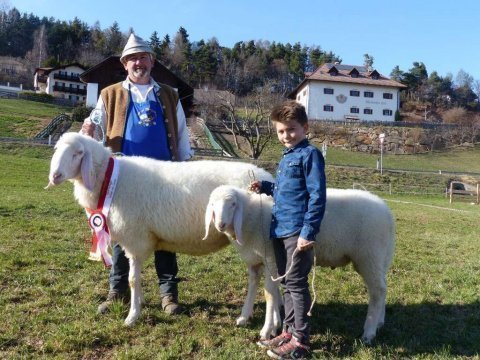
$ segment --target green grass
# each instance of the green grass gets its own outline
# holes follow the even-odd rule
[[[12,137],[27,138],[32,137],[45,127],[53,118],[63,113],[68,113],[72,111],[72,107],[66,107],[50,104],[26,100],[8,99],[0,99],[0,137]]]
[[[177,317],[169,317],[160,310],[160,302],[153,261],[148,261],[143,276],[146,304],[138,323],[130,329],[122,325],[129,309],[120,304],[105,316],[96,316],[96,308],[106,294],[108,273],[101,264],[87,261],[89,232],[84,213],[74,201],[70,182],[49,190],[42,190],[47,183],[48,166],[51,148],[14,146],[0,148],[0,161],[3,169],[0,179],[0,335],[0,359],[265,359],[266,355],[253,344],[263,323],[264,301],[259,289],[254,317],[248,328],[238,328],[234,325],[246,293],[246,269],[232,248],[204,257],[179,256],[181,300],[188,312]],[[372,347],[358,342],[367,309],[366,291],[359,276],[349,267],[334,270],[317,268],[315,286],[317,298],[312,317],[312,340],[316,358],[351,358],[356,359],[389,358],[445,359],[478,357],[480,353],[480,292],[478,230],[480,207],[463,202],[450,204],[443,196],[393,196],[385,197],[395,216],[397,240],[395,257],[388,275],[389,290],[387,300],[386,322]],[[335,184],[350,183],[356,178],[369,183],[377,174],[362,169],[350,174],[345,170],[331,168],[328,175]],[[419,181],[431,184],[437,180],[428,178]]]
[[[480,174],[480,145],[478,144],[472,148],[463,148],[446,151],[423,154],[407,155],[383,155],[383,170],[399,170],[420,171],[460,173],[473,173]],[[376,169],[380,155],[345,150],[332,147],[327,147],[326,164],[340,166],[358,166],[372,169]],[[282,153],[282,146],[274,139],[261,155],[260,160],[267,161],[279,161]],[[320,148],[322,144],[312,143]]]

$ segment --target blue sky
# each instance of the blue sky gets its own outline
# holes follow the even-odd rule
[[[32,13],[40,17],[46,16],[61,20],[73,20],[75,16],[90,26],[99,20],[101,28],[105,29],[117,21],[122,31],[126,33],[130,27],[141,37],[148,39],[155,30],[161,39],[167,33],[172,39],[181,25],[187,30],[191,42],[216,37],[221,45],[231,47],[238,41],[265,40],[292,44],[297,42],[309,46],[316,45],[341,57],[343,64],[362,65],[365,52],[374,57],[374,66],[379,72],[388,76],[396,65],[407,72],[415,61],[424,62],[429,74],[435,70],[442,76],[452,73],[454,81],[459,70],[463,69],[475,79],[480,81],[480,0],[403,0],[399,1],[383,0],[299,1],[275,0],[156,0],[145,1],[117,0],[0,0],[0,4],[16,7],[21,13]]]

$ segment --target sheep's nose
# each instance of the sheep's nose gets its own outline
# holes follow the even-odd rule
[[[57,184],[62,176],[60,172],[55,172],[51,175],[51,179],[50,179],[52,183]]]
[[[226,226],[225,223],[221,223],[218,225],[219,231],[223,231],[224,230]]]

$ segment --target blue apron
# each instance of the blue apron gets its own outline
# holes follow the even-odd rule
[[[122,152],[124,155],[137,156],[143,156],[161,160],[171,160],[172,156],[169,147],[166,128],[165,127],[163,110],[160,101],[155,93],[155,100],[149,100],[139,103],[134,103],[130,90],[129,92],[129,107],[127,111],[127,116],[123,142],[122,147]]]

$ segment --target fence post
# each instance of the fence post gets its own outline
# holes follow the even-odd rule
[[[450,204],[452,203],[453,199],[453,180],[450,184]]]
[[[478,206],[479,202],[479,183],[477,183],[477,189],[476,194],[477,192],[476,196],[477,195],[476,203]]]
[[[392,195],[392,185],[393,184],[389,183],[389,194]]]

